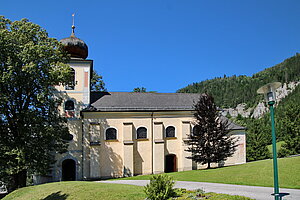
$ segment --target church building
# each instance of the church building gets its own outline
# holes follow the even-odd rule
[[[57,86],[58,93],[64,100],[61,110],[63,115],[68,118],[68,124],[71,135],[67,153],[55,155],[57,160],[52,169],[51,175],[45,180],[37,180],[38,182],[51,181],[92,180],[146,174],[155,174],[159,173],[191,170],[205,167],[197,164],[186,158],[190,154],[184,150],[188,147],[184,142],[193,131],[194,126],[193,105],[200,99],[200,94],[180,93],[145,93],[123,92],[91,92],[91,80],[93,72],[93,60],[87,59],[88,53],[88,48],[85,42],[74,36],[74,25],[71,36],[60,41],[71,56],[70,65],[73,70],[73,84],[66,86]],[[246,163],[245,140],[245,128],[231,122],[230,128],[232,137],[238,138],[238,147],[233,156],[227,159],[225,163],[221,163],[217,165],[233,165]]]

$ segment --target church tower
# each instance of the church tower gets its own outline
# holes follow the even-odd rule
[[[71,58],[69,64],[71,66],[72,70],[73,79],[72,84],[65,86],[60,86],[57,88],[60,92],[64,100],[64,110],[66,117],[73,117],[77,118],[80,114],[80,110],[87,107],[90,102],[90,93],[91,87],[90,89],[93,67],[93,60],[86,59],[88,55],[88,47],[84,41],[80,39],[75,36],[75,29],[74,22],[73,20],[72,31],[71,36],[59,41],[64,45],[64,49],[67,51]]]
[[[70,138],[68,140],[69,145],[68,147],[68,151],[62,154],[56,154],[56,159],[57,161],[53,167],[51,177],[51,181],[62,181],[83,180],[83,147],[82,119],[80,115],[80,111],[87,107],[90,103],[91,80],[93,71],[93,60],[86,59],[88,56],[88,47],[84,41],[75,36],[75,31],[74,20],[73,23],[71,36],[59,41],[64,45],[64,48],[70,56],[69,64],[72,69],[73,80],[70,85],[63,86],[61,85],[56,87],[58,94],[63,100],[63,102],[60,110],[63,115],[68,118],[68,125],[70,134]],[[43,183],[48,181],[39,181]]]

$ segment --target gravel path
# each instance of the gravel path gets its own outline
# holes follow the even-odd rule
[[[202,189],[206,192],[211,192],[228,194],[233,195],[239,195],[249,197],[258,200],[272,200],[275,198],[270,195],[274,192],[272,187],[265,187],[249,186],[239,185],[223,184],[213,183],[199,182],[177,181],[175,185],[176,188],[184,188],[189,190]],[[125,184],[141,186],[145,186],[150,180],[115,180],[113,181],[98,181],[96,182],[110,183]],[[284,200],[300,200],[300,190],[296,189],[290,189],[280,188],[280,193],[288,193],[290,194],[282,198]]]

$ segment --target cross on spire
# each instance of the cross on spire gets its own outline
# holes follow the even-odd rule
[[[72,32],[71,36],[75,36],[75,13],[73,13],[72,16]]]

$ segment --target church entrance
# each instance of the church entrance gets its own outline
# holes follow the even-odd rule
[[[177,167],[176,165],[177,161],[176,156],[175,154],[168,154],[170,155],[166,155],[165,158],[165,171],[166,173],[171,172],[175,172],[177,171]]]
[[[62,162],[62,181],[75,181],[76,177],[76,164],[74,160],[70,159],[67,159]]]

